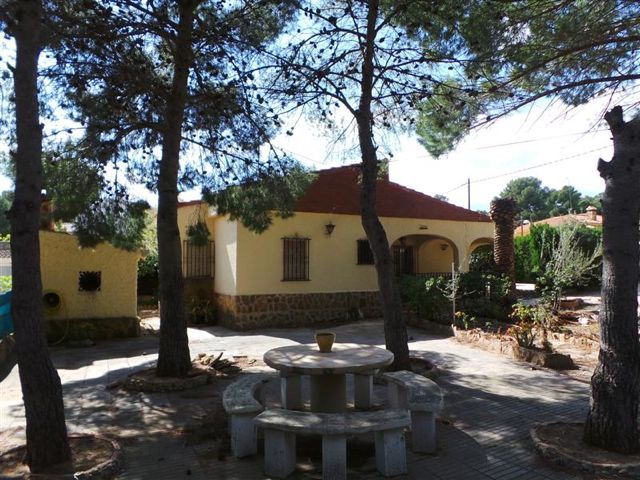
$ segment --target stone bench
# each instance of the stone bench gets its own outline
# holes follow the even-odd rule
[[[257,454],[257,432],[253,420],[255,416],[264,410],[264,393],[262,388],[265,383],[278,377],[271,373],[257,373],[242,376],[226,388],[223,394],[223,406],[226,412],[230,417],[230,427],[231,447],[233,455],[237,458]]]
[[[346,436],[375,432],[376,467],[383,476],[407,474],[406,454],[404,436],[404,429],[410,424],[410,418],[406,410],[395,410],[337,413],[317,413],[275,409],[266,411],[255,417],[255,423],[264,430],[265,448],[264,454],[266,475],[284,479],[295,470],[296,460],[296,433],[322,435],[322,480],[331,480],[346,479]]]
[[[443,407],[443,395],[439,386],[431,380],[415,373],[406,371],[388,372],[379,376],[387,382],[387,399],[391,409],[406,409],[411,411],[412,451],[424,453],[434,453],[436,449],[436,417],[441,411]]]

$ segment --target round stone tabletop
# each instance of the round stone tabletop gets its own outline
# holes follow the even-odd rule
[[[293,373],[309,375],[333,375],[360,372],[374,370],[391,364],[394,358],[393,353],[385,349],[374,346],[344,343],[338,343],[333,345],[332,351],[328,353],[320,353],[316,344],[297,345],[281,347],[267,351],[264,355],[264,360],[266,364],[275,369],[287,373]]]

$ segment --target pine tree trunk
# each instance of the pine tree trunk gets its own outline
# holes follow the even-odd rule
[[[157,370],[158,376],[185,376],[191,367],[185,312],[180,237],[177,219],[178,195],[178,178],[182,130],[187,94],[187,84],[192,61],[192,36],[195,2],[179,1],[180,19],[174,46],[174,72],[171,93],[167,100],[158,185],[158,214],[157,221],[159,268],[159,287],[161,307],[160,343]]]
[[[599,161],[598,169],[605,182],[605,190],[603,198],[603,259],[602,304],[599,318],[601,339],[598,364],[591,379],[591,404],[585,427],[584,438],[587,443],[608,450],[629,454],[640,450],[637,419],[640,393],[640,346],[638,332],[637,299],[639,267],[639,242],[638,222],[640,214],[640,118],[624,123],[622,107],[615,107],[604,116],[613,135],[614,155],[610,162]]]
[[[9,28],[16,40],[16,62],[14,71],[17,149],[15,157],[16,176],[14,201],[10,211],[12,268],[13,272],[12,313],[15,327],[16,348],[26,419],[27,449],[27,462],[32,473],[41,473],[53,465],[69,464],[71,457],[67,435],[60,379],[50,359],[44,332],[44,322],[41,299],[42,293],[39,240],[40,208],[42,181],[42,136],[39,118],[37,76],[37,67],[41,46],[42,7],[39,0],[21,0],[16,9],[16,23]]]
[[[386,348],[394,354],[393,370],[410,369],[407,329],[402,312],[402,305],[399,287],[395,274],[393,262],[385,230],[380,221],[375,209],[376,199],[376,185],[378,173],[378,162],[376,148],[373,142],[373,120],[371,108],[373,81],[373,55],[375,47],[375,24],[378,16],[379,2],[375,0],[370,0],[369,5],[367,32],[362,71],[362,87],[359,107],[356,117],[362,161],[361,206],[361,220],[373,253],[377,275],[384,321],[384,327]]]

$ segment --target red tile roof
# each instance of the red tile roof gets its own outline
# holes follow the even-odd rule
[[[377,185],[376,208],[377,214],[381,217],[390,217],[478,222],[492,222],[488,216],[445,202],[392,182],[387,179],[379,179]],[[305,212],[347,214],[360,215],[360,188],[358,179],[361,170],[357,164],[341,167],[318,171],[316,179],[297,203],[295,211]]]
[[[186,207],[188,206],[197,205],[203,202],[201,199],[197,199],[199,200],[193,200],[181,202],[179,200],[178,204],[178,208]]]

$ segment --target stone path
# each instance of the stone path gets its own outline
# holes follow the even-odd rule
[[[536,423],[557,420],[583,420],[588,406],[588,385],[553,372],[535,370],[493,354],[459,344],[453,340],[430,336],[416,330],[410,330],[410,348],[414,354],[434,361],[443,372],[437,381],[445,393],[445,408],[439,430],[439,450],[436,456],[408,454],[409,479],[461,480],[484,479],[583,479],[544,464],[534,455],[528,436],[528,429]],[[239,460],[228,457],[223,461],[218,458],[224,450],[218,442],[209,440],[186,446],[182,430],[185,425],[203,416],[220,402],[220,394],[225,382],[187,392],[168,394],[144,394],[105,389],[105,385],[154,360],[158,340],[153,335],[137,339],[103,342],[92,348],[73,349],[52,347],[52,356],[63,382],[69,428],[73,431],[99,430],[118,437],[125,448],[126,470],[119,479],[168,479],[193,478],[230,480],[263,479],[261,457]],[[239,355],[261,358],[264,351],[277,346],[313,342],[313,331],[309,329],[268,329],[249,332],[235,332],[219,327],[189,330],[191,353],[224,351],[226,356]],[[24,419],[17,367],[0,384],[0,433],[0,441],[3,446],[20,441]],[[383,346],[383,329],[380,321],[367,321],[336,327],[337,341],[379,345]],[[300,469],[293,478],[320,478],[313,466],[318,464],[313,445],[305,446],[303,440],[299,446]],[[350,478],[380,478],[369,453],[356,456],[357,465],[351,465]],[[275,385],[266,400],[270,403],[278,403]],[[383,386],[376,386],[375,395],[380,403],[384,395]],[[370,448],[354,445],[352,452]]]

